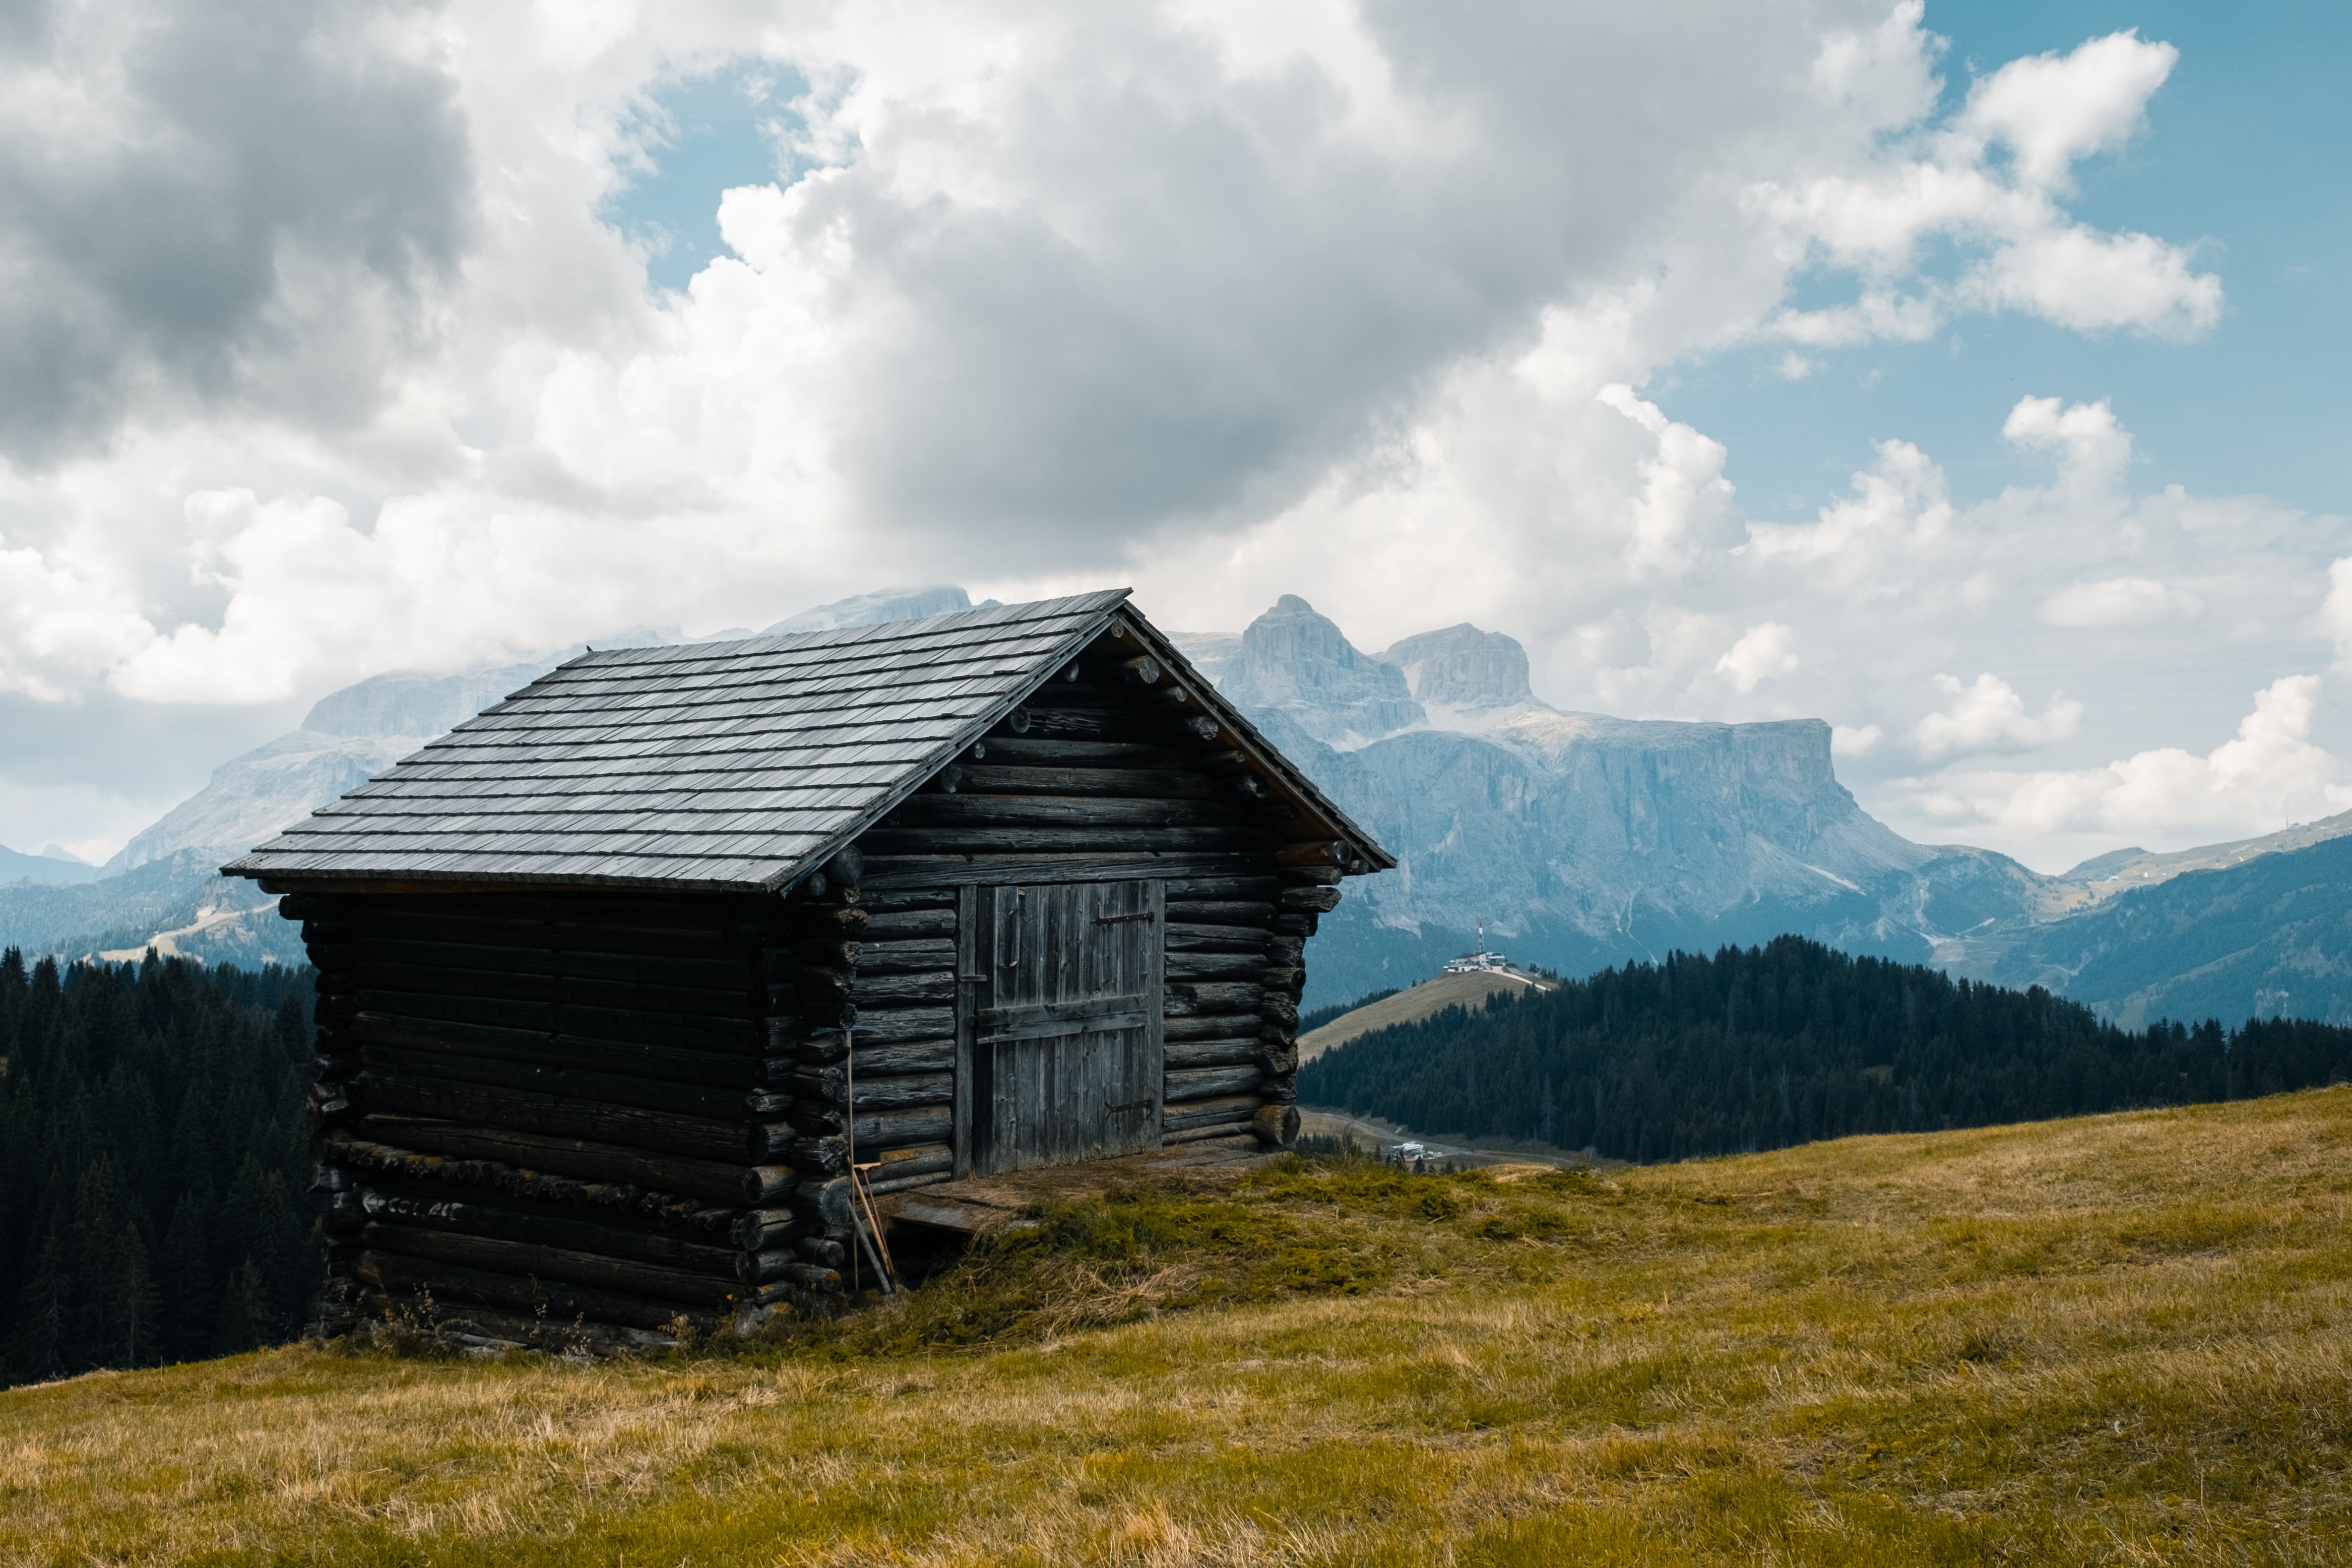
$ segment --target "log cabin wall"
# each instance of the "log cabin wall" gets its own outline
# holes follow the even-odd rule
[[[477,1322],[488,1338],[626,1337],[840,1286],[822,1218],[793,1208],[800,1187],[835,1164],[824,1139],[806,1134],[793,1081],[811,1036],[838,1040],[846,1003],[845,959],[865,916],[838,892],[793,899],[466,894],[289,895],[319,975],[316,1180],[330,1195],[330,1313],[433,1307]]]
[[[1197,706],[1128,634],[1107,633],[859,840],[866,925],[856,968],[855,1087],[858,1160],[879,1160],[877,1191],[947,1179],[958,1170],[951,1134],[958,1094],[957,1009],[959,889],[1075,880],[1160,879],[1166,894],[1164,1144],[1247,1134],[1277,1147],[1296,1136],[1296,1040],[1305,942],[1339,898],[1341,849],[1270,791]],[[824,1094],[823,1130],[841,1134],[849,1082],[836,1041],[802,1081]]]

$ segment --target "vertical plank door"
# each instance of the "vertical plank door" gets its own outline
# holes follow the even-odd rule
[[[973,901],[975,988],[971,1105],[971,1168],[978,1174],[1031,1168],[1158,1148],[1160,1137],[1163,1054],[1164,902],[1160,881],[1048,884],[982,889]]]

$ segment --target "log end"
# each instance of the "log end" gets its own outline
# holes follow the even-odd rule
[[[1296,1142],[1300,1127],[1300,1115],[1295,1104],[1269,1104],[1261,1108],[1248,1124],[1248,1130],[1255,1135],[1264,1148],[1278,1150],[1290,1147]]]

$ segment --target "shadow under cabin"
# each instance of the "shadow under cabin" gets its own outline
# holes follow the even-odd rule
[[[667,1343],[678,1325],[753,1327],[776,1303],[840,1301],[858,1249],[872,1249],[871,1194],[1221,1138],[1280,1148],[1296,1137],[1296,1031],[1305,944],[1347,877],[1394,862],[1202,679],[1118,591],[851,629],[587,653],[562,665],[224,869],[280,895],[319,971],[315,1168],[330,1204],[326,1333],[399,1309],[489,1341],[614,1348]]]

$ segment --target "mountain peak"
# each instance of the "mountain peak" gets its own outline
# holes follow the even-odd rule
[[[1405,638],[1390,648],[1381,658],[1403,671],[1414,697],[1424,705],[1474,712],[1537,703],[1529,684],[1529,662],[1522,645],[1506,634],[1486,632],[1467,622]]]
[[[921,618],[974,608],[966,590],[954,584],[926,587],[887,589],[855,596],[809,609],[768,626],[762,635],[836,629]]]
[[[1313,737],[1340,750],[1352,749],[1384,736],[1423,724],[1425,716],[1399,670],[1354,648],[1335,623],[1297,595],[1286,594],[1245,630],[1223,681],[1227,695],[1246,706],[1285,713]]]

